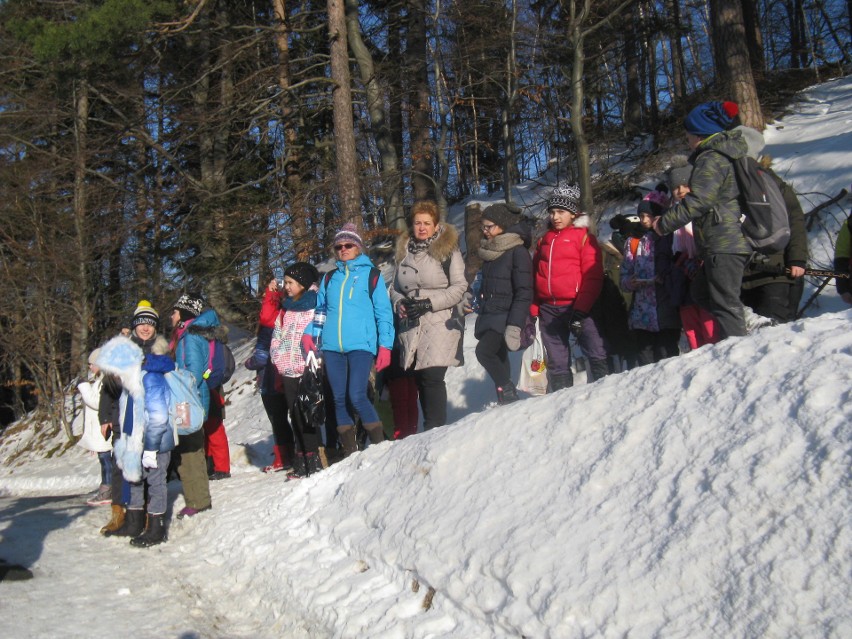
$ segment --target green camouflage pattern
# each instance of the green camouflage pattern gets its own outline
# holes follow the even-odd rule
[[[747,156],[747,143],[739,131],[725,131],[709,137],[702,141],[689,160],[695,166],[689,183],[690,193],[661,217],[658,229],[664,236],[693,221],[693,229],[698,257],[703,258],[716,254],[739,254],[750,255],[752,252],[742,232],[740,223],[741,211],[738,201],[739,192],[732,163],[722,152],[735,159]]]

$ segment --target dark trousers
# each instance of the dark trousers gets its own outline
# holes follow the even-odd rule
[[[288,418],[288,408],[287,399],[284,393],[273,392],[261,394],[262,401],[272,428],[274,444],[278,447],[284,466],[292,464],[294,448],[294,434]]]
[[[419,397],[424,419],[424,430],[446,425],[447,416],[447,394],[446,385],[444,379],[448,367],[430,367],[413,372],[419,393]]]
[[[784,323],[790,320],[790,284],[782,282],[770,282],[757,287],[743,290],[741,296],[742,302],[760,316],[771,318],[777,323]]]
[[[303,454],[308,453],[317,453],[320,441],[320,433],[311,425],[305,424],[300,416],[295,410],[295,406],[298,394],[300,378],[284,377],[283,381],[284,393],[292,427],[295,442],[297,450]]]
[[[690,294],[695,302],[712,313],[718,323],[722,338],[746,335],[743,305],[740,299],[743,272],[749,259],[749,255],[725,254],[715,254],[705,259],[703,266],[691,284]]]
[[[501,388],[511,384],[510,369],[508,353],[503,334],[488,329],[479,339],[475,351],[476,358],[492,379],[496,387]]]
[[[638,366],[655,363],[669,357],[677,356],[679,352],[680,329],[665,329],[655,332],[638,329],[634,329],[637,343],[637,356]]]

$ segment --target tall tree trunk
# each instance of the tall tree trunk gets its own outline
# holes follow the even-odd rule
[[[367,109],[370,116],[373,134],[380,157],[382,181],[386,212],[385,218],[387,226],[401,231],[407,228],[402,201],[401,184],[401,177],[398,160],[384,108],[384,98],[371,54],[362,39],[359,18],[359,0],[345,0],[346,17],[349,46],[358,65],[362,81],[365,85]]]
[[[503,165],[503,189],[506,202],[512,202],[512,186],[517,180],[518,171],[516,162],[514,138],[514,132],[512,121],[517,96],[516,77],[516,69],[517,65],[516,56],[517,6],[517,2],[513,1],[510,21],[509,42],[505,66],[504,102],[501,117],[501,129],[502,145],[504,150]]]
[[[668,7],[673,26],[673,34],[670,39],[671,52],[672,58],[672,73],[674,88],[673,100],[676,105],[680,103],[686,95],[685,66],[681,34],[682,27],[681,23],[680,0],[668,0]]]
[[[412,165],[412,184],[414,200],[435,199],[435,183],[433,173],[433,151],[430,138],[431,115],[430,92],[427,63],[426,14],[426,4],[424,0],[408,0],[409,17],[408,44],[406,48],[406,67],[410,81],[409,102],[411,110],[410,119],[410,130]]]
[[[75,143],[74,154],[74,177],[73,204],[76,262],[76,278],[72,285],[74,293],[72,304],[76,307],[76,319],[71,324],[71,350],[70,357],[72,375],[83,374],[86,369],[85,359],[92,316],[90,301],[89,272],[88,266],[90,261],[86,220],[87,216],[87,183],[86,178],[88,135],[89,93],[87,80],[83,79],[75,83],[74,91],[75,109],[74,132]]]
[[[342,219],[361,226],[360,203],[360,195],[351,93],[351,81],[349,65],[346,19],[343,0],[327,0],[327,10],[329,18],[330,60],[331,77],[333,82],[332,94],[334,138],[335,148],[339,206]]]
[[[765,60],[763,40],[759,19],[759,14],[756,0],[741,0],[746,41],[753,74],[757,77],[761,77],[765,71]]]
[[[637,32],[638,18],[638,12],[635,8],[625,21],[624,37],[625,53],[626,89],[626,102],[624,108],[624,132],[627,139],[632,138],[642,130],[643,122],[643,95],[640,84],[640,65],[639,40]]]
[[[573,52],[573,60],[571,76],[571,100],[570,123],[576,149],[578,170],[578,180],[581,193],[580,206],[583,211],[590,213],[592,209],[593,199],[590,164],[590,152],[583,125],[584,83],[584,74],[585,54],[584,49],[585,33],[583,29],[583,24],[590,10],[590,0],[582,0],[582,7],[578,9],[576,1],[572,0],[570,4],[570,10],[569,37]]]
[[[275,43],[278,54],[277,77],[280,94],[280,108],[286,148],[284,162],[284,172],[290,211],[292,242],[297,259],[306,260],[315,248],[315,240],[308,231],[307,221],[308,213],[305,205],[300,164],[300,153],[298,149],[296,125],[294,121],[296,110],[292,107],[289,31],[286,9],[284,0],[272,0],[275,23]]]
[[[739,105],[741,122],[762,132],[764,126],[764,121],[751,68],[745,33],[742,11],[739,0],[710,0],[710,10],[714,58],[721,92],[729,94]]]

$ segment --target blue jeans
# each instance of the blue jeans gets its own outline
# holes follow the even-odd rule
[[[111,485],[112,481],[112,455],[111,451],[98,452],[98,457],[101,469],[101,484],[106,485]]]
[[[358,350],[345,353],[330,351],[322,351],[327,375],[332,393],[337,424],[338,428],[355,424],[356,420],[347,408],[347,399],[360,418],[363,424],[375,423],[380,421],[374,407],[368,397],[367,390],[369,382],[369,376],[375,356],[370,352]]]

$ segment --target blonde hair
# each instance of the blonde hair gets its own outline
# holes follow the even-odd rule
[[[430,216],[437,227],[440,221],[440,214],[436,203],[431,200],[421,200],[413,204],[410,215],[410,218],[412,225],[417,214],[425,214]]]

